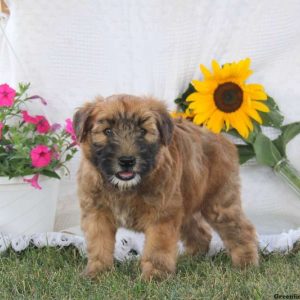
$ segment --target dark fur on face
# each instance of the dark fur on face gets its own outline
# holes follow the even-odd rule
[[[77,138],[80,142],[88,141],[90,146],[88,150],[87,156],[93,164],[106,179],[109,182],[121,189],[127,189],[135,186],[154,168],[157,155],[161,146],[169,144],[172,138],[173,124],[167,112],[163,106],[156,105],[149,109],[149,104],[147,107],[147,100],[143,103],[137,99],[136,103],[126,101],[126,95],[107,98],[107,100],[99,99],[92,103],[88,103],[75,114],[74,119],[74,125]]]

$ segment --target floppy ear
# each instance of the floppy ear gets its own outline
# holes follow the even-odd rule
[[[171,118],[167,111],[163,110],[165,111],[158,111],[157,125],[160,135],[162,144],[165,145],[169,145],[171,142],[173,136],[174,126],[173,120]]]
[[[76,136],[76,138],[78,142],[82,142],[86,139],[87,134],[91,128],[90,120],[91,118],[91,114],[94,107],[94,103],[86,103],[83,107],[79,108],[79,110],[74,114],[73,119],[73,125]]]

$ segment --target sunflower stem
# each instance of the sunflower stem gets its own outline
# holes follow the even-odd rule
[[[300,198],[300,175],[298,171],[292,166],[288,159],[284,158],[278,162],[273,168],[274,172],[285,181],[288,183],[288,184],[298,195]]]

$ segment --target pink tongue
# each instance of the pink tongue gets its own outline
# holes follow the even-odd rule
[[[133,176],[135,174],[132,172],[119,172],[119,176],[123,178],[129,178]]]

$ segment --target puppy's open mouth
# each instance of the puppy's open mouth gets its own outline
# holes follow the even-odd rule
[[[130,180],[134,178],[136,174],[134,172],[130,171],[123,171],[116,173],[116,177],[120,179],[125,181]]]

